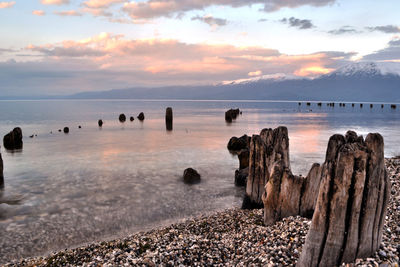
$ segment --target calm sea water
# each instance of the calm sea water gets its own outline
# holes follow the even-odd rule
[[[380,132],[385,140],[385,156],[389,157],[400,153],[400,109],[392,110],[388,104],[383,109],[376,103],[372,109],[368,105],[352,107],[348,104],[344,107],[319,107],[314,103],[309,107],[292,102],[166,101],[0,101],[0,137],[17,126],[22,128],[24,136],[24,146],[22,151],[12,153],[1,149],[5,167],[5,189],[0,194],[0,200],[21,199],[18,205],[0,204],[0,263],[28,256],[42,255],[50,251],[79,245],[88,242],[116,237],[177,221],[184,218],[240,205],[244,189],[233,186],[234,173],[239,161],[227,151],[226,145],[230,137],[259,133],[262,128],[272,128],[283,125],[289,128],[291,165],[294,173],[305,175],[313,162],[323,162],[328,139],[332,134],[345,132],[350,129],[364,135],[370,132]],[[193,166],[202,176],[202,183],[191,186],[184,184],[181,179],[183,169]],[[239,107],[244,114],[231,124],[226,124],[224,120],[224,110]],[[174,130],[168,133],[165,128],[165,109],[168,105],[174,108]],[[145,122],[129,121],[129,116],[137,116],[142,110],[146,117]],[[118,120],[119,113],[126,113],[128,121],[122,124]],[[65,126],[70,128],[69,135],[57,131]],[[100,130],[97,125],[97,119],[103,119],[105,123]],[[33,133],[38,136],[29,138]]]

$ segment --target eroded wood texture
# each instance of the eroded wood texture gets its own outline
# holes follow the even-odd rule
[[[310,229],[297,266],[335,266],[345,262],[352,262],[357,258],[364,258],[373,254],[379,247],[382,237],[383,226],[390,194],[390,183],[384,163],[384,143],[381,134],[369,134],[365,140],[354,132],[350,131],[345,136],[335,135],[330,138],[326,155],[326,159],[321,170],[322,178],[317,201]]]

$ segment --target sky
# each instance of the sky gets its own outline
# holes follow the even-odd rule
[[[166,0],[26,0],[0,1],[0,96],[66,95],[84,91],[95,91],[135,87],[154,87],[176,85],[197,85],[226,83],[231,81],[280,76],[313,78],[333,71],[348,64],[362,61],[400,64],[400,0]]]

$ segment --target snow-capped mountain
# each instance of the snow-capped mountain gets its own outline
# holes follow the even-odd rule
[[[234,80],[228,81],[223,81],[222,83],[218,83],[215,85],[228,85],[241,84],[245,84],[263,81],[264,82],[274,82],[287,80],[304,79],[303,77],[282,73],[277,73],[275,74],[271,74],[248,78]]]
[[[400,75],[400,63],[391,63],[387,62],[383,63],[367,62],[358,62],[356,63],[348,64],[336,70],[331,73],[321,76],[320,78],[334,78],[338,76],[345,77],[356,77],[360,78],[365,77],[371,77],[381,75]]]

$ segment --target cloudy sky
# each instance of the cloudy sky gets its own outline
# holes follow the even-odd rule
[[[144,86],[148,87],[170,85],[212,84],[244,79],[281,75],[313,77],[330,72],[344,65],[357,61],[400,62],[400,0],[167,0],[28,0],[0,1],[0,95],[70,94],[75,92]]]

